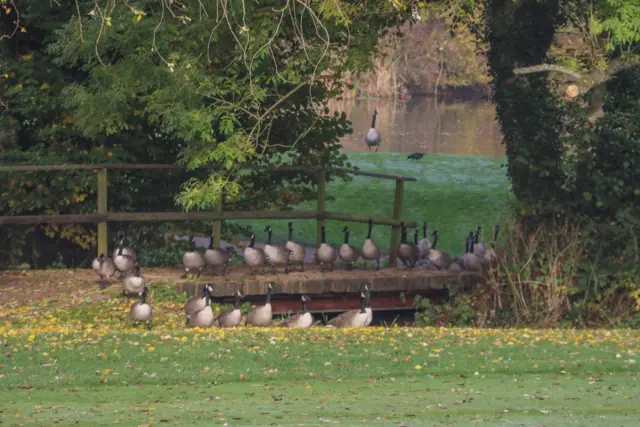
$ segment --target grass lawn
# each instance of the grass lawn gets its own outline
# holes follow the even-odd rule
[[[430,230],[439,229],[442,249],[456,253],[461,252],[466,235],[480,223],[486,230],[485,238],[490,239],[494,224],[502,222],[507,209],[510,185],[501,164],[505,163],[505,158],[452,155],[429,155],[418,161],[407,159],[406,153],[385,153],[353,152],[348,154],[352,164],[364,171],[416,177],[417,181],[405,183],[403,211],[403,218],[421,223],[426,219],[430,225]],[[327,210],[348,213],[385,217],[392,217],[395,181],[357,176],[349,183],[339,180],[327,184],[327,194],[335,200],[327,200]],[[258,232],[258,241],[266,239],[263,227],[268,224],[273,225],[275,241],[285,241],[287,236],[287,221],[238,221],[238,223],[253,225]],[[315,221],[297,221],[295,225],[295,238],[315,247]],[[329,221],[327,227],[327,239],[334,244],[341,243],[343,238],[341,231],[344,223]],[[354,224],[350,225],[352,245],[360,245],[366,236],[366,224]],[[391,227],[374,228],[374,238],[387,252]],[[315,201],[299,205],[298,210],[316,210]]]
[[[325,425],[470,425],[481,422],[492,425],[551,426],[635,425],[640,417],[637,357],[640,346],[640,331],[491,330],[432,328],[391,328],[373,327],[356,330],[317,328],[294,331],[274,327],[262,329],[241,327],[233,330],[183,330],[180,303],[154,301],[155,325],[149,334],[126,324],[126,313],[131,302],[118,297],[93,302],[87,295],[51,301],[0,304],[0,425],[133,425]]]

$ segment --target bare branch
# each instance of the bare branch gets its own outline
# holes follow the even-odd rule
[[[549,71],[562,73],[567,75],[571,77],[575,80],[579,80],[583,77],[580,73],[576,72],[565,67],[551,64],[540,64],[540,65],[518,68],[514,69],[513,72],[516,75],[522,75]]]

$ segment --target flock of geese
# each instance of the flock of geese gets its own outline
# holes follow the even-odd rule
[[[439,231],[433,231],[433,242],[429,240],[427,233],[428,223],[424,222],[422,226],[422,237],[419,241],[419,229],[414,230],[413,243],[407,240],[407,227],[401,223],[401,241],[396,249],[397,258],[408,268],[414,268],[419,261],[425,268],[454,272],[471,271],[485,274],[488,267],[498,259],[495,246],[500,226],[495,226],[492,245],[487,247],[479,241],[481,226],[471,231],[466,239],[464,253],[457,257],[437,249]],[[108,280],[117,274],[121,277],[122,291],[125,296],[139,296],[140,300],[131,306],[128,318],[135,323],[145,322],[149,329],[152,316],[152,306],[147,302],[148,290],[133,248],[124,246],[123,234],[111,258],[102,253],[93,261],[92,266],[102,280]],[[293,271],[293,265],[299,263],[303,272],[306,248],[293,240],[293,225],[290,221],[288,240],[284,245],[273,245],[271,225],[266,227],[267,241],[264,248],[255,248],[255,233],[251,234],[249,245],[244,251],[245,260],[255,275],[255,269],[269,265],[274,273],[277,266],[284,266],[284,272]],[[184,308],[187,325],[206,328],[216,325],[220,327],[231,327],[240,325],[242,318],[239,301],[245,296],[239,289],[236,293],[234,307],[214,316],[210,303],[215,284],[209,283],[203,287],[201,294],[189,299]],[[347,265],[350,270],[360,257],[366,262],[375,261],[376,269],[380,268],[381,251],[372,239],[373,222],[370,218],[367,237],[360,250],[349,244],[349,227],[343,227],[344,241],[338,249],[327,243],[325,227],[321,228],[321,242],[316,255],[323,271],[328,264],[333,271],[338,255]],[[213,247],[213,235],[203,256],[195,247],[195,239],[190,236],[191,249],[183,254],[182,260],[186,275],[195,271],[198,277],[207,265],[214,270],[221,267],[224,275],[233,252]],[[361,310],[350,310],[329,321],[327,325],[334,327],[355,327],[368,326],[372,320],[369,285],[365,285],[361,292]],[[271,297],[275,283],[269,282],[265,304],[251,309],[247,315],[245,324],[259,326],[272,324]],[[309,296],[301,296],[302,312],[290,317],[280,324],[284,327],[310,327],[313,323],[313,319],[306,306]]]

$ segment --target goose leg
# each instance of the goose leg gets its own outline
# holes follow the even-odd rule
[[[376,270],[379,270],[380,268],[380,261],[378,258],[376,261]]]
[[[301,261],[301,271],[304,272],[304,261]]]
[[[228,262],[227,264],[224,264],[222,272],[222,276],[226,276],[226,271],[228,266]]]
[[[182,279],[188,278],[187,277],[189,272],[189,269],[187,268],[185,268],[185,271],[182,276],[179,277]]]
[[[147,321],[146,324],[146,329],[147,331],[151,330],[151,326],[150,321]]]
[[[375,153],[376,152],[378,152],[380,144],[379,146],[379,143],[376,147]]]
[[[189,327],[190,326],[189,319],[190,321],[189,317],[186,317],[186,322],[185,327]]]

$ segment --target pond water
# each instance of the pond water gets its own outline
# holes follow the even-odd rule
[[[370,128],[373,109],[377,107],[378,112],[376,124],[376,129],[382,134],[382,143],[379,151],[390,152],[409,152],[459,154],[483,156],[505,156],[505,151],[499,126],[495,118],[495,108],[489,101],[472,101],[444,102],[440,101],[437,105],[432,97],[415,97],[408,101],[394,100],[349,100],[333,102],[330,106],[331,110],[344,111],[353,124],[353,134],[345,136],[341,141],[345,151],[367,151],[364,141],[364,135]]]

